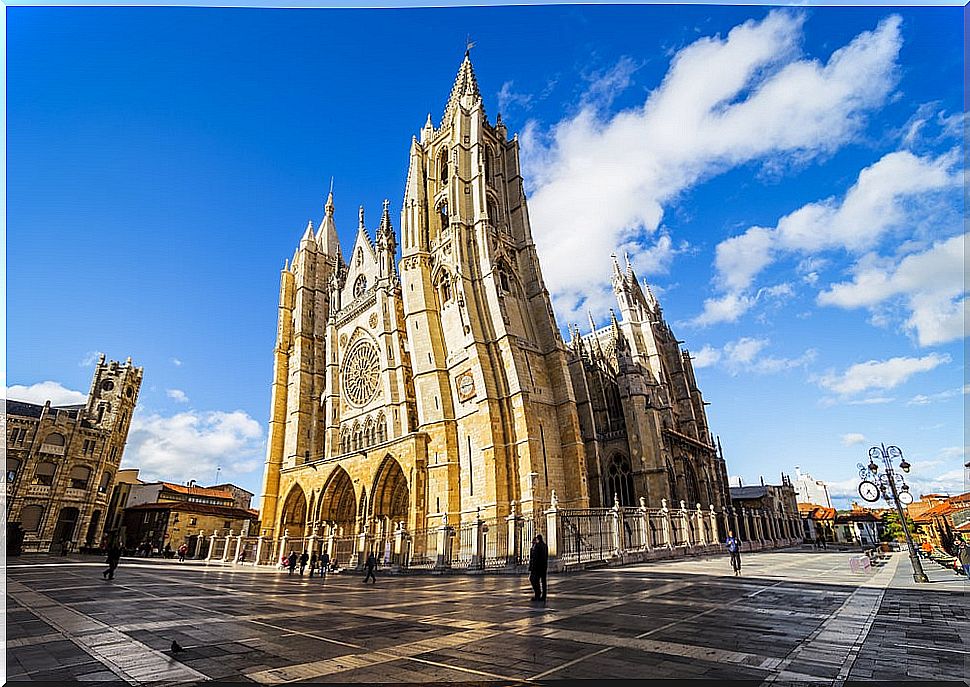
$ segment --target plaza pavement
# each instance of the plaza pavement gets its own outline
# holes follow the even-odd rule
[[[767,684],[814,683],[842,685],[846,681],[881,679],[966,681],[970,656],[968,608],[965,579],[928,562],[931,585],[913,585],[908,557],[898,552],[884,565],[864,574],[849,572],[849,553],[800,549],[744,555],[743,577],[732,576],[726,556],[659,562],[550,576],[549,600],[532,603],[527,578],[509,575],[386,576],[366,587],[353,571],[320,579],[253,567],[125,558],[112,582],[102,580],[100,558],[27,555],[7,561],[6,681],[113,681],[131,684],[192,683],[210,679],[271,685],[292,682],[446,682],[520,684],[571,679],[735,679]],[[175,639],[185,650],[174,655],[169,648]]]

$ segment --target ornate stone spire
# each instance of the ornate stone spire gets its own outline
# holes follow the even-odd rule
[[[470,59],[469,50],[466,49],[465,55],[460,67],[447,104],[442,122],[447,121],[448,116],[458,105],[464,101],[466,107],[470,107],[474,103],[481,100],[481,95]]]
[[[339,241],[337,234],[334,219],[333,186],[333,179],[331,179],[330,189],[325,206],[325,217],[321,220],[317,235],[317,242],[322,253],[335,258],[340,254]]]

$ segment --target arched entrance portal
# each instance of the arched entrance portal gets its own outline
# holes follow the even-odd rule
[[[288,536],[292,538],[304,537],[307,518],[307,500],[303,489],[298,485],[294,485],[285,500],[280,519],[280,533],[287,532]]]
[[[75,530],[79,515],[79,510],[74,507],[66,507],[61,510],[56,524],[52,539],[52,550],[60,550],[61,546],[66,544],[70,545],[74,537]]]
[[[357,518],[357,503],[351,478],[345,470],[338,466],[334,470],[326,482],[318,502],[317,520],[324,523],[323,534],[326,542],[333,541],[333,547],[329,554],[341,565],[347,565],[356,550]]]
[[[389,563],[394,546],[394,534],[400,522],[406,527],[408,522],[410,493],[407,480],[401,466],[389,453],[384,459],[376,474],[372,490],[369,517],[370,524],[369,533],[372,543],[370,547],[382,562]]]

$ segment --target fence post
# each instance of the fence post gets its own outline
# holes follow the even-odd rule
[[[332,522],[328,528],[327,543],[327,554],[332,562],[334,556],[335,540],[335,522]]]
[[[614,493],[614,503],[612,509],[612,516],[611,521],[613,530],[612,535],[613,552],[614,556],[621,556],[623,549],[623,522],[622,511],[619,503],[618,494]]]
[[[245,553],[243,541],[244,536],[243,534],[239,534],[236,539],[236,548],[234,552],[234,562],[243,562]]]
[[[438,528],[437,547],[435,569],[444,569],[450,567],[451,563],[451,543],[450,528],[448,524],[448,516],[445,512],[442,517],[442,525]]]
[[[712,541],[707,543],[717,545],[720,541],[718,527],[717,515],[713,504],[709,504],[709,518],[712,536]]]
[[[474,535],[473,551],[469,567],[471,569],[479,569],[484,568],[485,553],[484,548],[484,538],[483,523],[480,513],[480,508],[476,508],[476,513]]]
[[[282,536],[279,541],[279,549],[276,554],[275,559],[277,559],[273,561],[274,565],[279,563],[283,556],[287,555],[286,552],[288,537],[288,529],[284,529]]]
[[[507,557],[506,564],[515,566],[519,564],[519,553],[520,547],[518,541],[519,529],[517,526],[518,515],[516,509],[516,503],[513,499],[510,504],[511,510],[509,516],[506,517],[508,531],[507,546]]]
[[[703,512],[702,514],[700,503],[696,503],[695,511],[690,515],[695,522],[695,528],[697,544],[702,547],[707,545],[707,539],[704,526]]]
[[[672,538],[672,521],[670,511],[667,505],[666,499],[662,499],[662,506],[661,510],[662,522],[662,529],[664,544],[668,549],[673,549]]]
[[[203,558],[203,551],[205,548],[205,530],[200,528],[197,540],[196,550],[194,553],[194,559],[199,560]]]
[[[692,547],[691,539],[686,506],[686,502],[684,500],[680,500],[680,508],[677,516],[681,523],[681,530],[684,543],[688,549]]]
[[[550,493],[550,508],[545,511],[548,554],[550,560],[557,559],[559,555],[558,550],[559,539],[558,534],[558,498],[554,488]]]
[[[265,538],[263,535],[257,536],[256,558],[253,565],[258,565],[262,564],[262,557],[263,551],[265,544]]]
[[[233,530],[229,529],[226,536],[225,546],[222,558],[222,562],[227,562],[229,559],[229,549],[231,538],[233,535]]]
[[[651,536],[649,512],[646,503],[645,497],[639,497],[639,504],[640,515],[642,522],[642,546],[647,551],[651,551]]]
[[[734,536],[740,540],[740,531],[738,525],[738,519],[737,514],[733,506],[728,506],[729,512],[730,525],[730,529]]]
[[[394,562],[398,567],[403,567],[405,563],[403,559],[404,547],[404,538],[405,534],[404,525],[404,521],[398,521],[394,534]]]
[[[214,530],[213,534],[209,537],[209,545],[206,560],[207,563],[212,560],[212,555],[214,548],[214,544],[218,534],[218,530]]]

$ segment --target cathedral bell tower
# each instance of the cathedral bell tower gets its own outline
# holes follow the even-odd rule
[[[565,351],[542,278],[531,232],[521,176],[517,137],[510,140],[500,117],[489,123],[470,58],[466,51],[437,129],[430,116],[418,137],[413,137],[402,214],[402,258],[400,270],[406,323],[411,351],[419,425],[438,425],[446,429],[429,443],[429,465],[447,461],[449,466],[433,473],[449,496],[449,511],[506,514],[515,500],[520,512],[547,508],[553,489],[563,505],[582,506],[588,502],[575,402],[565,360]]]

